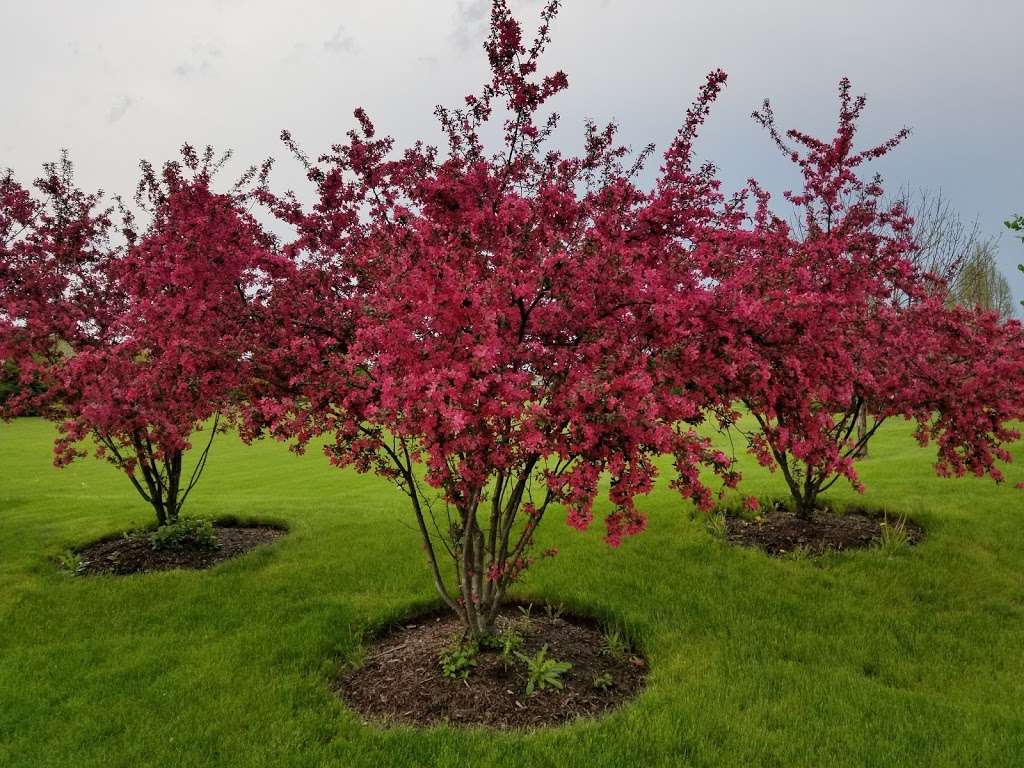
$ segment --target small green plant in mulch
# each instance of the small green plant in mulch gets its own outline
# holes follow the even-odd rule
[[[544,645],[536,654],[530,656],[517,652],[516,655],[526,666],[528,674],[526,693],[531,696],[534,692],[549,688],[564,689],[562,678],[572,667],[571,663],[558,661],[547,655],[548,646]]]
[[[557,620],[561,618],[565,611],[565,606],[561,602],[556,604],[545,604],[545,613],[548,619],[553,620]]]
[[[511,666],[514,660],[515,653],[523,646],[523,637],[517,629],[517,625],[513,622],[497,633],[483,637],[478,643],[479,648],[497,652],[503,664],[507,668]]]
[[[592,681],[592,686],[596,689],[602,691],[610,690],[615,685],[613,677],[610,673],[603,673],[595,676]]]
[[[631,644],[625,632],[618,626],[611,625],[604,628],[602,635],[602,642],[600,651],[604,655],[616,661],[623,661],[631,652]]]
[[[474,645],[458,645],[443,650],[440,655],[439,662],[443,676],[452,680],[466,680],[471,672],[478,666],[477,656],[478,650]]]
[[[83,563],[80,555],[76,552],[72,550],[68,550],[56,556],[56,562],[61,568],[73,574],[78,572],[82,567]]]
[[[182,517],[173,523],[161,526],[150,534],[149,540],[154,550],[209,549],[216,549],[218,546],[212,522],[204,518]]]
[[[515,629],[510,627],[499,636],[500,644],[499,652],[506,666],[510,665],[515,655],[523,645],[523,637]]]
[[[514,631],[523,636],[531,634],[533,623],[533,603],[525,605],[520,605],[516,606],[520,616],[510,620],[510,626]]]

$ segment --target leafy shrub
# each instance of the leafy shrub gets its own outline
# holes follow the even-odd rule
[[[561,677],[572,668],[572,664],[565,662],[560,662],[547,656],[548,645],[544,645],[537,653],[530,657],[518,652],[514,655],[526,664],[528,673],[528,680],[525,692],[529,695],[536,691],[551,687],[563,690],[564,686]]]
[[[455,680],[466,680],[471,672],[478,664],[476,657],[478,652],[476,647],[469,645],[462,645],[445,649],[440,653],[439,663],[443,675],[447,678]]]
[[[177,522],[159,527],[148,537],[154,550],[178,550],[190,548],[215,549],[218,545],[211,520],[201,518],[182,517]]]

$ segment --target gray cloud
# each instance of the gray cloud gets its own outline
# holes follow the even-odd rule
[[[731,77],[696,145],[701,157],[718,163],[726,192],[755,176],[776,196],[800,183],[800,176],[748,116],[766,95],[772,98],[780,125],[827,135],[835,123],[835,84],[844,73],[870,101],[857,139],[875,143],[906,123],[915,130],[908,143],[876,164],[891,190],[902,186],[942,188],[965,221],[977,217],[987,236],[1003,233],[1002,220],[1024,208],[1024,164],[1016,161],[1024,128],[1024,104],[1017,96],[1024,78],[1019,32],[1024,26],[1024,4],[1017,0],[863,0],[857,4],[800,0],[724,3],[647,0],[642,3],[566,0],[540,70],[564,69],[571,87],[550,104],[564,117],[553,141],[563,149],[579,148],[583,119],[619,119],[624,144],[668,143],[706,72],[721,65]],[[307,0],[300,13],[278,0],[180,0],[174,3],[65,3],[56,15],[50,3],[0,3],[0,29],[13,30],[0,47],[0,69],[18,74],[4,82],[4,118],[0,123],[0,163],[28,180],[63,146],[71,146],[86,186],[125,192],[134,188],[138,158],[170,159],[184,141],[234,148],[241,167],[276,153],[275,179],[281,188],[309,189],[302,169],[290,161],[276,139],[281,128],[290,128],[312,155],[324,151],[352,125],[352,108],[366,106],[380,131],[395,135],[399,147],[417,139],[442,143],[432,111],[436,103],[457,104],[487,78],[481,47],[488,21],[489,0],[376,0],[372,3]],[[1000,266],[1020,299],[1024,294],[1024,277],[1015,267],[1024,257],[1024,244],[1004,234],[1000,242]],[[510,0],[529,38],[535,29],[541,0]],[[111,131],[108,120],[132,123],[133,131]],[[653,160],[643,180],[649,183],[659,165]]]
[[[135,103],[134,99],[126,95],[119,98],[112,106],[108,114],[107,122],[112,124],[120,120],[130,110]]]
[[[356,43],[353,37],[346,32],[344,25],[339,25],[332,37],[324,42],[323,48],[332,53],[353,53],[357,51]]]
[[[192,58],[176,65],[173,71],[177,76],[185,78],[209,74],[214,68],[215,62],[223,57],[223,51],[219,46],[212,43],[196,43],[191,48]]]
[[[490,2],[486,0],[457,0],[456,4],[455,23],[451,34],[452,40],[459,50],[466,51],[473,47],[478,46],[482,41],[481,33],[489,16]]]

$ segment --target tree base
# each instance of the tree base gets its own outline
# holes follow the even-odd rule
[[[266,525],[239,526],[214,523],[214,529],[218,546],[214,548],[190,546],[172,550],[154,550],[149,538],[151,532],[147,530],[115,534],[76,550],[71,561],[66,563],[76,574],[81,576],[102,574],[125,575],[179,569],[205,569],[262,545],[270,543],[285,535],[286,531],[282,527]]]
[[[520,653],[530,658],[546,645],[548,658],[574,665],[561,679],[565,689],[550,688],[526,694],[528,675],[525,662],[513,655],[504,659],[500,650],[478,650],[475,663],[464,680],[444,677],[438,660],[443,650],[458,644],[464,628],[451,612],[436,612],[399,624],[367,645],[364,666],[343,674],[336,682],[336,691],[347,704],[368,721],[384,724],[407,724],[425,726],[440,723],[498,728],[532,728],[557,725],[582,717],[594,717],[615,708],[634,697],[644,685],[648,665],[641,655],[630,648],[609,650],[601,626],[592,620],[557,613],[536,605],[527,614],[525,606],[508,605],[498,614],[496,633],[513,630],[523,638]]]
[[[898,516],[889,515],[887,521],[883,513],[860,510],[849,510],[841,514],[827,510],[817,510],[806,516],[800,516],[784,505],[776,505],[752,520],[736,516],[726,516],[726,537],[729,542],[759,549],[771,555],[784,556],[796,553],[821,554],[828,550],[841,551],[876,546],[882,538],[883,524],[894,527],[900,524]],[[924,530],[913,521],[905,520],[902,527],[908,545],[914,545],[924,538]]]

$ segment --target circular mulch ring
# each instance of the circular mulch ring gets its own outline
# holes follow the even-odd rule
[[[786,507],[779,505],[752,521],[738,516],[726,516],[726,539],[733,543],[756,548],[775,556],[790,554],[801,549],[814,554],[821,554],[829,550],[838,551],[872,547],[880,541],[885,518],[879,514],[851,509],[841,514],[826,510],[815,511],[809,519],[802,518]],[[909,520],[900,520],[894,517],[886,523],[891,526],[903,525],[907,544],[914,545],[924,538],[924,528]]]
[[[525,663],[514,657],[506,664],[499,651],[479,650],[476,665],[465,680],[445,678],[438,662],[442,650],[453,647],[460,639],[463,627],[455,615],[435,613],[398,625],[368,645],[363,666],[343,674],[336,680],[335,692],[367,721],[387,724],[485,726],[501,729],[553,726],[581,717],[597,716],[633,698],[644,685],[648,664],[633,648],[621,653],[609,652],[599,623],[589,619],[534,610],[528,616],[517,606],[509,606],[497,617],[496,632],[512,628],[523,638],[519,652],[530,658],[547,644],[549,658],[574,665],[562,678],[564,689],[548,688],[526,695],[528,676]]]
[[[155,550],[149,540],[151,531],[137,531],[103,539],[75,551],[78,560],[75,575],[93,575],[104,574],[123,575],[179,569],[205,569],[262,545],[270,543],[284,536],[286,531],[283,527],[268,525],[245,526],[213,523],[218,546],[214,549],[193,547],[169,550]]]

